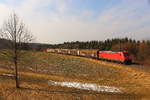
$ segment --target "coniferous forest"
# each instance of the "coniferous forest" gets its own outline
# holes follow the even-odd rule
[[[71,49],[95,49],[104,50],[121,51],[125,50],[129,51],[135,61],[144,63],[149,64],[150,64],[150,40],[136,40],[130,39],[126,37],[124,38],[120,38],[108,39],[104,41],[95,41],[97,40],[92,41],[80,42],[82,41],[70,42],[65,42],[61,44],[57,44],[50,46],[50,48],[54,48]]]

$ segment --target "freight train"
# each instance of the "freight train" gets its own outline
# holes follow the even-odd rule
[[[73,49],[47,49],[42,51],[52,53],[64,54],[69,55],[79,56],[91,58],[103,60],[107,61],[120,62],[118,63],[130,64],[132,63],[132,59],[128,51],[114,51],[116,52],[112,51],[108,51],[94,50],[85,50],[81,49],[83,50]]]

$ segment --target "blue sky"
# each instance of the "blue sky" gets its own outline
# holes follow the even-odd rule
[[[77,8],[80,10],[92,10],[97,12],[101,11],[106,8],[109,7],[113,6],[113,4],[116,4],[120,2],[122,0],[108,0],[110,1],[106,0],[74,0],[72,3],[72,7]]]
[[[61,43],[67,41],[77,41],[100,40],[104,40],[108,38],[128,37],[140,40],[145,39],[150,39],[150,2],[147,0],[0,0],[0,26],[10,13],[12,13],[14,10],[22,20],[23,19],[25,23],[29,28],[32,32],[35,37],[37,42],[48,43]]]

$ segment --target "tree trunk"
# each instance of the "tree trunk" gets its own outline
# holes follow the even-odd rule
[[[16,58],[14,59],[15,67],[15,76],[16,84],[16,88],[19,88],[19,84],[18,75],[18,64]]]

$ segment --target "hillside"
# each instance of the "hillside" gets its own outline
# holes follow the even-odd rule
[[[20,79],[21,89],[15,89],[15,82],[12,77],[5,76],[2,74],[12,74],[13,72],[13,67],[11,63],[7,62],[7,59],[5,58],[0,57],[0,74],[1,72],[0,81],[0,93],[1,93],[0,97],[3,99],[7,98],[8,100],[27,99],[27,100],[30,98],[34,100],[35,99],[45,98],[51,99],[51,98],[64,100],[68,99],[69,100],[73,100],[78,97],[84,99],[89,100],[93,99],[95,100],[99,100],[99,98],[105,99],[109,99],[113,97],[115,99],[125,99],[130,98],[134,100],[136,98],[140,98],[138,99],[144,98],[148,98],[150,90],[150,74],[144,71],[138,70],[135,69],[129,66],[122,65],[106,62],[91,59],[79,57],[72,56],[68,56],[57,54],[52,54],[40,52],[30,52],[30,53],[27,58],[22,59],[22,60],[19,65]],[[92,83],[100,85],[111,86],[113,86],[118,88],[123,92],[118,94],[113,93],[113,94],[82,90],[73,88],[61,87],[62,86],[49,85],[48,82],[49,80],[62,82],[66,81],[71,82]],[[28,97],[25,96],[28,95]]]

